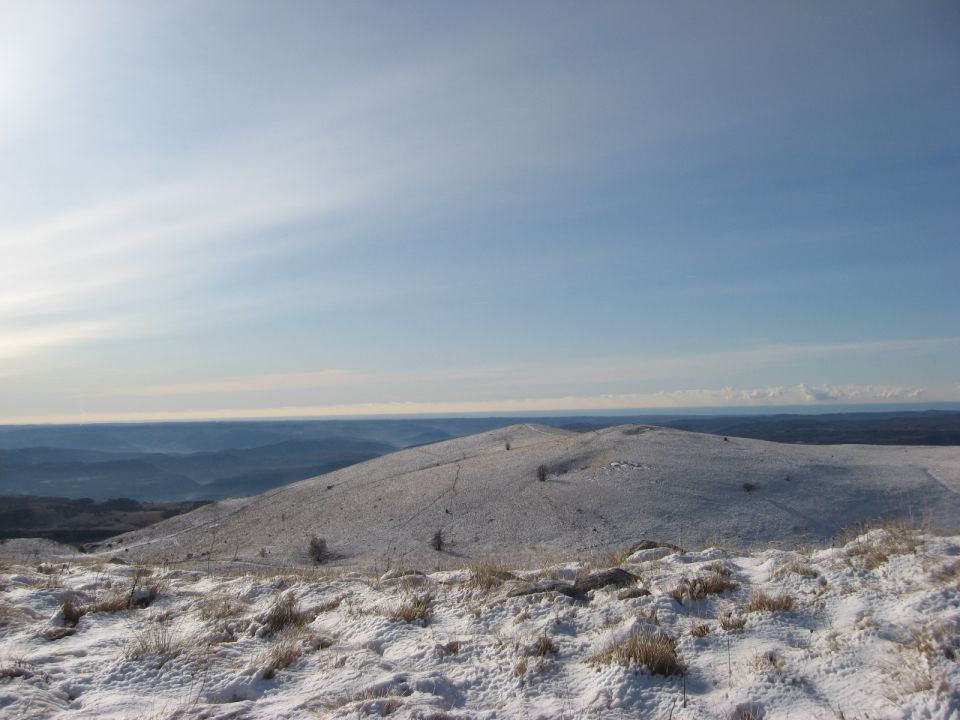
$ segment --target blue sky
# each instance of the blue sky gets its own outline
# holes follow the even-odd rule
[[[127,2],[0,3],[0,422],[620,408],[960,401],[960,9],[952,2],[755,3]]]

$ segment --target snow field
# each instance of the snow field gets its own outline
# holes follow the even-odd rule
[[[0,716],[14,718],[303,718],[395,717],[400,718],[929,718],[960,718],[960,536],[939,537],[890,526],[867,531],[839,547],[800,551],[770,550],[746,553],[715,548],[685,553],[657,547],[616,559],[633,577],[578,594],[573,582],[597,576],[591,564],[572,563],[524,571],[488,566],[423,574],[393,570],[381,576],[305,571],[275,576],[207,573],[73,559],[28,565],[10,560],[0,565]],[[651,674],[649,655],[632,655],[639,640],[672,649],[680,674]]]

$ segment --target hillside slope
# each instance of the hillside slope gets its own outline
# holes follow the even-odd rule
[[[886,514],[911,515],[915,520],[930,519],[938,529],[953,532],[960,508],[960,448],[786,445],[643,426],[620,426],[582,434],[525,424],[405,450],[249,498],[220,502],[110,541],[98,550],[130,559],[174,563],[309,564],[307,549],[310,536],[326,538],[334,566],[444,568],[493,558],[513,562],[538,562],[557,557],[580,557],[623,549],[645,538],[694,547],[713,541],[737,548],[764,545],[792,546],[831,538],[840,527]],[[431,547],[431,540],[439,529],[445,545],[440,553]],[[537,467],[546,466],[547,480],[538,482]]]

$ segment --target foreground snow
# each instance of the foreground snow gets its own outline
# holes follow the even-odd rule
[[[596,566],[618,565],[638,579],[575,564],[510,574],[494,567],[420,575],[395,572],[376,578],[351,573],[332,578],[309,572],[283,576],[228,576],[75,560],[65,564],[22,565],[7,560],[0,572],[0,717],[272,718],[385,716],[420,718],[637,718],[960,718],[960,537],[919,536],[895,528],[870,531],[842,547],[806,552],[768,551],[742,555],[719,549],[682,553],[655,547]],[[632,635],[676,648],[675,675],[651,675],[647,668],[606,663],[604,651]],[[612,584],[579,595],[570,584],[577,578]],[[758,605],[793,604],[790,610],[749,609]]]

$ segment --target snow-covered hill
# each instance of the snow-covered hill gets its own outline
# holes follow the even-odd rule
[[[840,547],[802,552],[774,550],[741,553],[715,548],[683,554],[664,548],[647,549],[599,566],[572,563],[524,571],[489,565],[427,574],[392,572],[379,576],[305,569],[288,575],[238,575],[130,566],[77,557],[68,563],[0,564],[0,716],[7,718],[337,718],[378,717],[451,719],[538,718],[766,719],[917,718],[956,720],[960,712],[960,537],[935,537],[890,527],[871,531]],[[16,543],[5,550],[50,553],[57,548]]]
[[[332,566],[383,570],[390,567],[448,568],[494,559],[517,563],[602,555],[650,538],[694,549],[715,541],[738,548],[820,542],[859,521],[890,514],[930,520],[939,531],[953,532],[960,514],[960,447],[832,446],[789,445],[644,426],[620,426],[582,434],[525,424],[402,451],[252,497],[221,502],[115,539],[98,548],[105,556],[206,569],[227,563],[246,568],[313,564],[308,552],[311,536],[325,539]],[[433,547],[439,531],[440,552]]]

